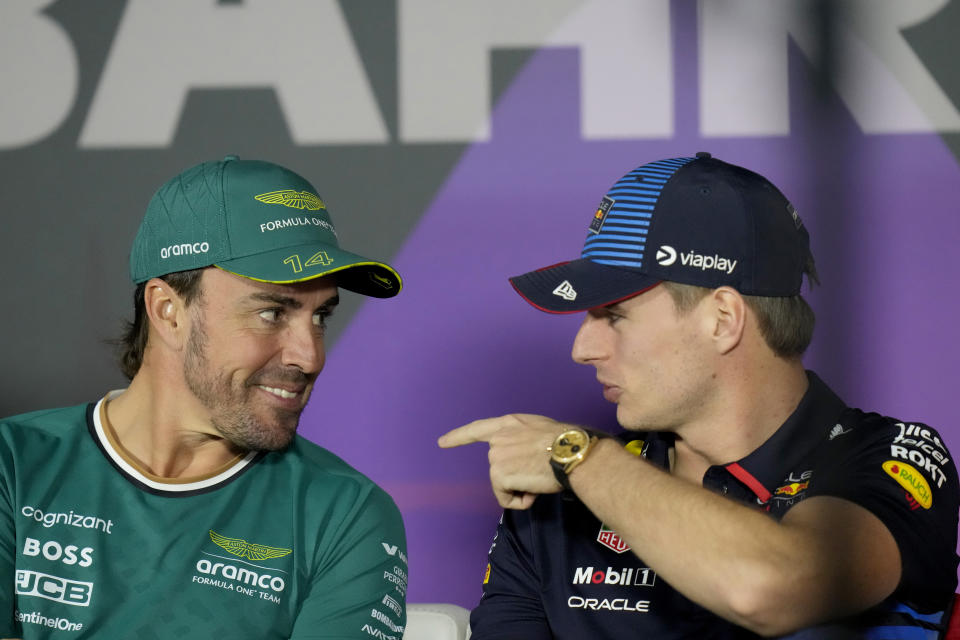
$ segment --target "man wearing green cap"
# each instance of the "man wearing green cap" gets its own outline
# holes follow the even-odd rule
[[[399,512],[387,493],[329,452],[296,435],[298,421],[324,363],[324,324],[338,302],[338,288],[385,299],[400,292],[401,278],[389,265],[342,250],[328,212],[313,186],[297,174],[271,163],[230,158],[193,166],[162,186],[151,200],[130,254],[130,270],[135,285],[135,316],[122,342],[121,365],[131,384],[89,405],[22,415],[0,422],[0,637],[195,638],[401,638],[405,622],[406,560],[404,530]]]

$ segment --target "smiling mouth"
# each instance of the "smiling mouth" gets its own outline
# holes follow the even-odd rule
[[[292,399],[298,397],[301,393],[288,391],[283,389],[271,387],[263,385],[256,385],[257,387],[262,389],[267,392],[284,399]]]

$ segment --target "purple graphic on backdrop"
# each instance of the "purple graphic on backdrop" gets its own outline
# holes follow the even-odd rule
[[[511,412],[536,412],[605,428],[615,428],[613,407],[603,402],[591,368],[573,365],[568,352],[580,318],[548,316],[532,309],[511,290],[506,277],[577,256],[600,197],[621,174],[646,161],[707,151],[722,159],[760,171],[778,185],[793,202],[809,228],[824,287],[808,296],[818,313],[818,329],[807,362],[851,404],[936,425],[956,451],[960,438],[950,401],[960,347],[946,323],[960,313],[960,302],[951,293],[955,242],[960,238],[960,169],[937,135],[865,136],[834,97],[816,107],[809,97],[810,69],[796,51],[791,54],[791,136],[775,138],[703,139],[698,133],[695,51],[676,46],[676,134],[670,140],[589,142],[580,139],[578,53],[571,49],[538,52],[494,109],[491,141],[471,146],[393,262],[406,281],[398,299],[367,303],[338,341],[305,416],[302,434],[338,453],[390,491],[404,513],[409,543],[411,602],[448,601],[472,608],[479,596],[487,551],[500,513],[487,483],[486,449],[480,445],[442,452],[435,445],[437,435],[474,419]],[[677,30],[694,29],[689,15]]]

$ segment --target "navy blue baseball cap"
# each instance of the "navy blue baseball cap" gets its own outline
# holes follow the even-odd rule
[[[794,207],[770,181],[755,172],[726,163],[702,151],[695,156],[662,160],[642,165],[620,178],[604,196],[589,225],[580,258],[509,278],[516,291],[533,306],[550,313],[571,313],[612,304],[636,295],[666,281],[711,288],[729,286],[746,295],[785,297],[799,295],[804,273],[816,281],[813,258],[809,246],[809,235]]]

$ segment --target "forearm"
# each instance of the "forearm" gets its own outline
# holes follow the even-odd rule
[[[853,502],[824,495],[808,498],[790,508],[782,520],[704,489],[700,484],[673,476],[626,451],[613,439],[601,439],[569,476],[572,489],[593,514],[618,533],[644,562],[684,595],[733,623],[767,635],[776,635],[866,610],[890,595],[900,581],[900,551],[890,531],[878,517]],[[476,421],[443,435],[440,446],[450,447],[484,440],[490,444],[491,483],[500,504],[508,509],[528,509],[536,495],[560,490],[549,464],[548,448],[570,425],[526,413]]]
[[[839,536],[802,526],[784,526],[760,511],[731,501],[687,481],[675,477],[622,450],[615,441],[600,441],[588,457],[570,476],[572,488],[593,513],[631,545],[631,549],[678,591],[728,620],[763,634],[780,633],[842,615],[863,606],[862,600],[836,591],[857,589],[860,585],[850,585],[851,576],[831,566],[829,559],[836,556],[836,549],[823,548],[823,542]],[[866,596],[869,601],[876,597],[872,592]]]

